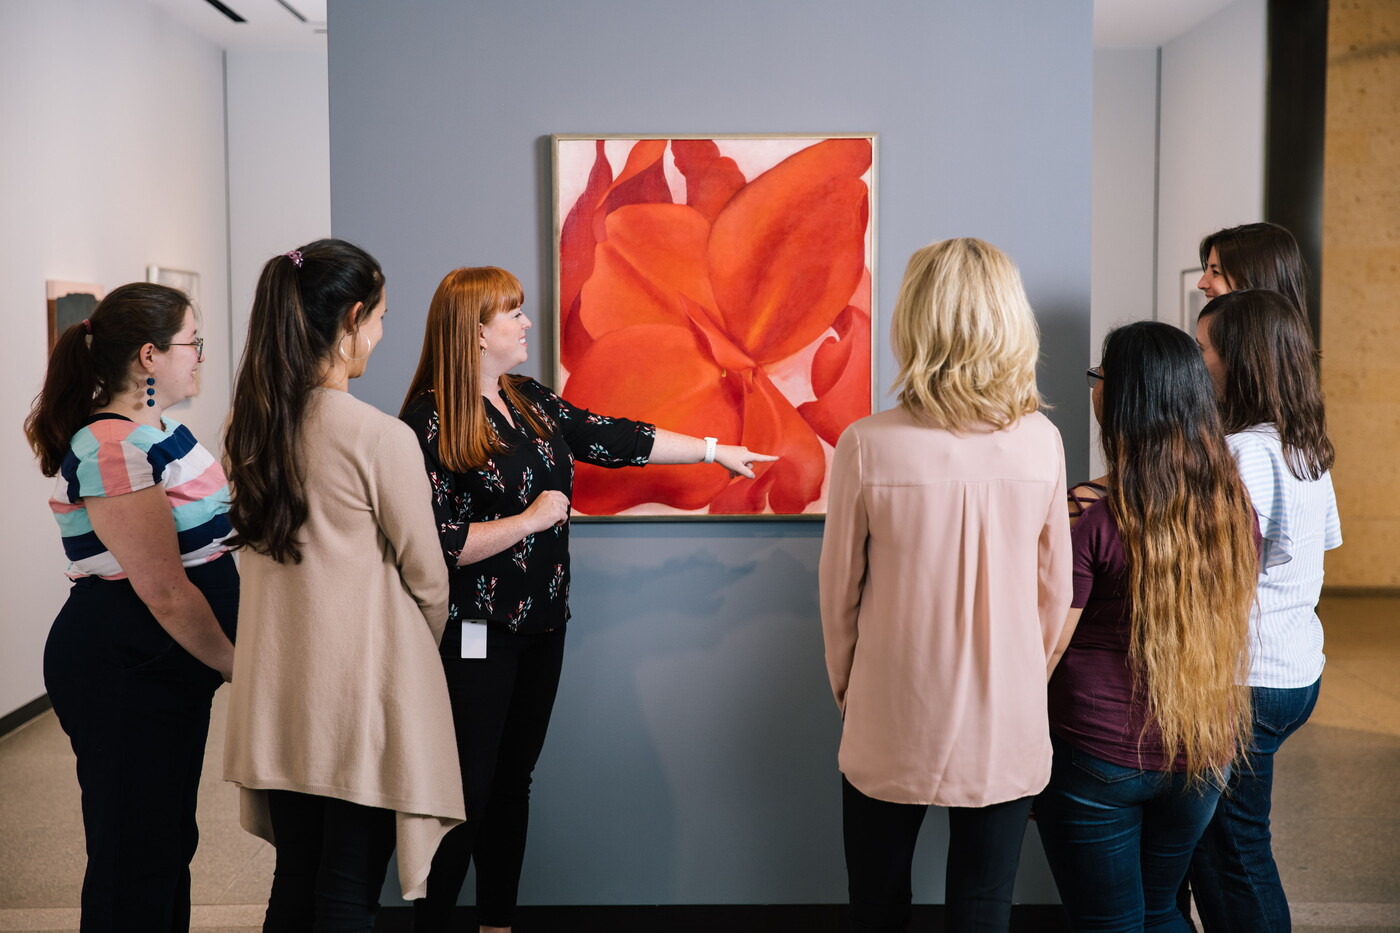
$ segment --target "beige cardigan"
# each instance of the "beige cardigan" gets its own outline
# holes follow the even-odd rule
[[[241,551],[242,588],[226,747],[225,778],[242,786],[242,823],[247,830],[275,843],[266,808],[266,789],[293,790],[396,811],[400,884],[406,898],[423,897],[431,860],[444,833],[464,819],[462,788],[446,681],[437,649],[448,611],[448,576],[431,510],[430,488],[417,442],[410,427],[343,392],[317,389],[309,402],[301,440],[309,516],[299,533],[303,562],[283,564],[247,550]]]
[[[838,766],[852,785],[869,797],[897,803],[980,807],[1040,792],[1048,781],[1051,759],[1046,707],[1046,665],[1064,624],[1072,593],[1070,536],[1065,505],[1065,464],[1059,432],[1043,415],[1031,414],[1005,430],[956,434],[919,424],[901,407],[857,421],[840,437],[834,458],[820,567],[820,603],[830,681],[844,720]]]

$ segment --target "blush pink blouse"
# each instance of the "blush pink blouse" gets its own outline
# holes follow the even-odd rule
[[[1064,505],[1065,465],[1060,434],[1043,414],[1030,414],[1007,429],[953,433],[918,422],[901,407],[857,421],[843,433],[835,451],[820,566],[820,603],[829,678],[844,722],[838,766],[853,786],[869,797],[897,803],[979,807],[1036,794],[1048,781],[1051,759],[1046,703],[1046,666],[1066,619],[1072,595],[1070,530]]]

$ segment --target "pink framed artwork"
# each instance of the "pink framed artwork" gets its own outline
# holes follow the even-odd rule
[[[555,293],[558,301],[554,387],[571,402],[600,414],[641,419],[671,430],[778,455],[778,462],[759,466],[756,479],[732,478],[719,466],[654,466],[625,472],[578,464],[573,503],[577,517],[819,517],[824,514],[832,449],[845,426],[874,410],[875,134],[842,134],[801,136],[554,136]]]

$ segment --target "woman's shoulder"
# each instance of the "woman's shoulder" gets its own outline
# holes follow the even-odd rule
[[[74,434],[70,442],[73,453],[81,457],[105,444],[124,443],[146,450],[167,440],[179,432],[192,438],[188,429],[178,422],[168,418],[164,419],[166,426],[164,430],[151,425],[142,424],[120,415],[112,414],[99,414]]]
[[[437,408],[435,395],[432,389],[427,389],[415,396],[405,404],[399,417],[403,421],[416,427],[420,427],[437,414]]]

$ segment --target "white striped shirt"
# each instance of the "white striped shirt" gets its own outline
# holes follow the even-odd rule
[[[1263,540],[1257,603],[1251,615],[1250,670],[1248,685],[1261,687],[1292,688],[1311,686],[1320,676],[1325,662],[1322,625],[1315,612],[1323,581],[1323,552],[1342,544],[1339,518],[1330,473],[1312,481],[1300,480],[1290,472],[1275,425],[1261,424],[1227,437],[1258,517]]]

